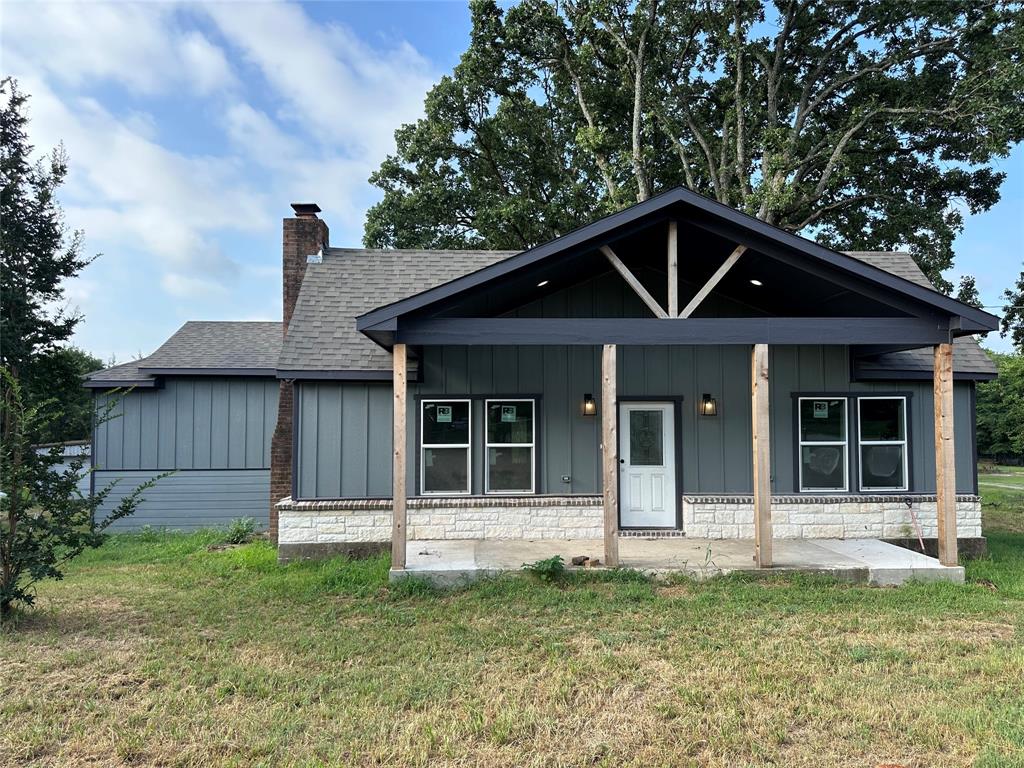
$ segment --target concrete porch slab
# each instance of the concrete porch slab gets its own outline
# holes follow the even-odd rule
[[[826,574],[842,580],[881,586],[900,585],[910,580],[964,583],[963,567],[944,567],[934,558],[877,540],[802,539],[794,540],[779,539],[773,542],[775,566],[767,571],[755,568],[752,560],[753,542],[748,540],[718,540],[683,538],[652,538],[626,537],[619,540],[621,566],[651,574],[685,573],[700,579],[733,572],[747,572],[760,574],[796,572]],[[598,539],[564,540],[410,540],[407,545],[407,566],[405,570],[391,570],[391,580],[411,577],[422,578],[440,586],[452,586],[478,578],[521,569],[523,564],[560,555],[567,564],[579,554],[603,560],[603,542]]]

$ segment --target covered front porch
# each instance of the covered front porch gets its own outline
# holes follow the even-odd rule
[[[712,572],[754,569],[838,571],[885,583],[887,570],[963,580],[957,557],[957,493],[954,442],[953,338],[991,327],[994,318],[911,281],[781,231],[681,190],[642,204],[552,242],[357,318],[357,329],[393,353],[392,567],[394,575],[505,571],[544,557],[542,552],[598,558],[603,566],[693,572],[699,563]],[[457,489],[466,503],[496,497],[490,485],[472,480],[473,396],[509,409],[511,422],[526,421],[525,438],[508,442],[531,455],[539,468],[535,418],[542,401],[570,377],[533,389],[513,389],[496,372],[505,364],[494,351],[551,346],[600,354],[582,401],[596,417],[596,430],[583,430],[599,461],[595,485],[600,494],[600,537],[539,541],[416,538],[406,510],[433,493]],[[932,361],[926,438],[934,441],[931,499],[938,560],[902,550],[866,535],[855,541],[829,540],[830,532],[774,534],[772,492],[812,496],[817,489],[772,473],[782,453],[804,451],[799,424],[773,461],[772,433],[806,404],[835,425],[840,481],[821,487],[826,495],[851,494],[850,503],[876,504],[870,484],[850,477],[859,459],[853,456],[849,432],[856,418],[851,391],[852,363],[858,356],[927,347]],[[731,541],[636,536],[624,519],[632,438],[621,409],[635,394],[621,389],[633,371],[621,367],[628,349],[734,349],[737,364],[722,385],[743,390],[732,402],[732,425],[745,422],[730,438],[743,449],[721,467],[725,483],[742,473],[751,500],[752,526]],[[774,351],[801,346],[841,349],[844,371],[807,394],[791,382],[783,391],[784,409],[771,396]],[[462,376],[449,377],[444,355],[428,360],[427,350],[440,348],[491,351],[493,363],[485,390],[470,392]],[[904,402],[894,437],[903,468],[900,480],[881,490],[913,506],[907,459],[906,392],[889,392],[888,400]],[[662,486],[672,507],[690,492],[677,465],[680,442],[659,431],[665,446],[652,461],[676,479]],[[644,396],[645,417],[663,411],[662,423],[681,430],[678,402],[684,398],[674,379],[654,397]],[[428,487],[421,476],[426,451],[449,450],[455,482]],[[551,493],[556,485],[549,468],[545,486],[526,473],[515,498]],[[600,278],[628,288],[623,296],[578,288]],[[441,437],[424,441],[423,424],[428,423]],[[528,402],[528,422],[512,405]],[[451,399],[424,399],[436,390]],[[575,542],[588,551],[574,552],[566,542]],[[703,449],[699,436],[689,455]],[[490,451],[489,431],[480,445]],[[693,413],[695,392],[685,406]]]
[[[392,571],[392,579],[412,577],[423,579],[440,586],[457,586],[477,578],[518,571],[525,564],[558,556],[571,568],[573,559],[586,558],[591,562],[574,567],[584,571],[607,569],[603,562],[604,544],[603,539],[551,540],[464,539],[460,540],[409,540],[405,569]],[[776,541],[773,549],[774,563],[771,573],[816,573],[849,582],[894,587],[910,580],[964,582],[964,569],[960,566],[945,567],[935,558],[875,539],[788,539]],[[658,578],[680,573],[700,580],[730,573],[765,573],[751,561],[752,541],[739,539],[705,539],[669,536],[649,538],[623,535],[618,542],[619,565]]]

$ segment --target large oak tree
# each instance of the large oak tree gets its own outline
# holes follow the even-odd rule
[[[525,248],[678,183],[829,245],[853,249],[909,248],[932,279],[949,291],[939,272],[952,264],[952,241],[962,226],[962,211],[986,210],[998,200],[1002,177],[989,166],[1024,134],[1021,9],[1017,3],[970,0],[922,0],[722,2],[703,0],[526,0],[504,11],[492,0],[473,1],[471,41],[458,66],[426,95],[426,117],[397,131],[397,150],[370,178],[385,194],[368,215],[364,238],[367,246]]]

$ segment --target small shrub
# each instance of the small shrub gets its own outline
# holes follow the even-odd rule
[[[253,535],[256,529],[256,521],[250,517],[232,519],[225,532],[224,541],[228,544],[241,544],[249,540]]]
[[[566,570],[563,558],[559,554],[549,558],[538,560],[532,563],[524,563],[522,567],[523,569],[545,583],[552,583],[560,580],[565,577]]]

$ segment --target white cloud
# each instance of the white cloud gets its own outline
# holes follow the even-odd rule
[[[214,45],[199,32],[193,31],[182,36],[179,48],[181,59],[200,93],[206,94],[234,85],[235,79],[222,49]]]
[[[269,231],[269,207],[266,193],[252,189],[245,179],[244,165],[236,159],[185,155],[168,150],[136,131],[89,98],[62,100],[42,81],[22,76],[20,85],[31,95],[32,137],[38,146],[52,146],[62,140],[73,160],[64,197],[68,222],[85,229],[91,240],[120,247],[141,248],[156,257],[164,267],[213,283],[229,282],[237,272],[237,263],[210,243],[210,236],[225,231]]]
[[[180,298],[191,298],[221,295],[226,292],[223,286],[185,274],[171,272],[164,275],[161,279],[161,285],[170,295]]]
[[[369,45],[345,26],[316,24],[298,4],[236,4],[5,4],[0,37],[5,72],[15,76],[29,95],[31,141],[42,149],[65,143],[72,167],[60,195],[69,226],[86,230],[86,252],[103,251],[103,256],[67,294],[86,311],[85,335],[101,339],[100,354],[158,347],[168,331],[190,317],[273,316],[279,301],[280,218],[291,201],[314,200],[323,207],[335,244],[358,244],[366,208],[377,198],[366,179],[392,149],[395,128],[421,115],[423,98],[434,79],[431,64],[400,39],[378,48]],[[127,321],[141,311],[154,320],[141,324]]]
[[[98,80],[107,80],[121,84],[136,92],[147,94],[167,91],[185,84],[205,94],[235,82],[224,54],[199,31],[183,29],[179,12],[174,5],[159,3],[10,3],[5,5],[2,34],[6,69],[28,67],[44,72],[56,81],[73,86],[88,86]]]
[[[289,107],[280,111],[279,119],[313,133],[322,144],[336,148],[354,159],[379,162],[392,145],[394,129],[422,113],[422,101],[433,80],[430,64],[406,43],[399,41],[387,51],[371,48],[342,25],[318,26],[296,4],[268,4],[256,6],[241,15],[229,3],[203,6],[225,38],[240,49],[248,60],[254,63]]]

